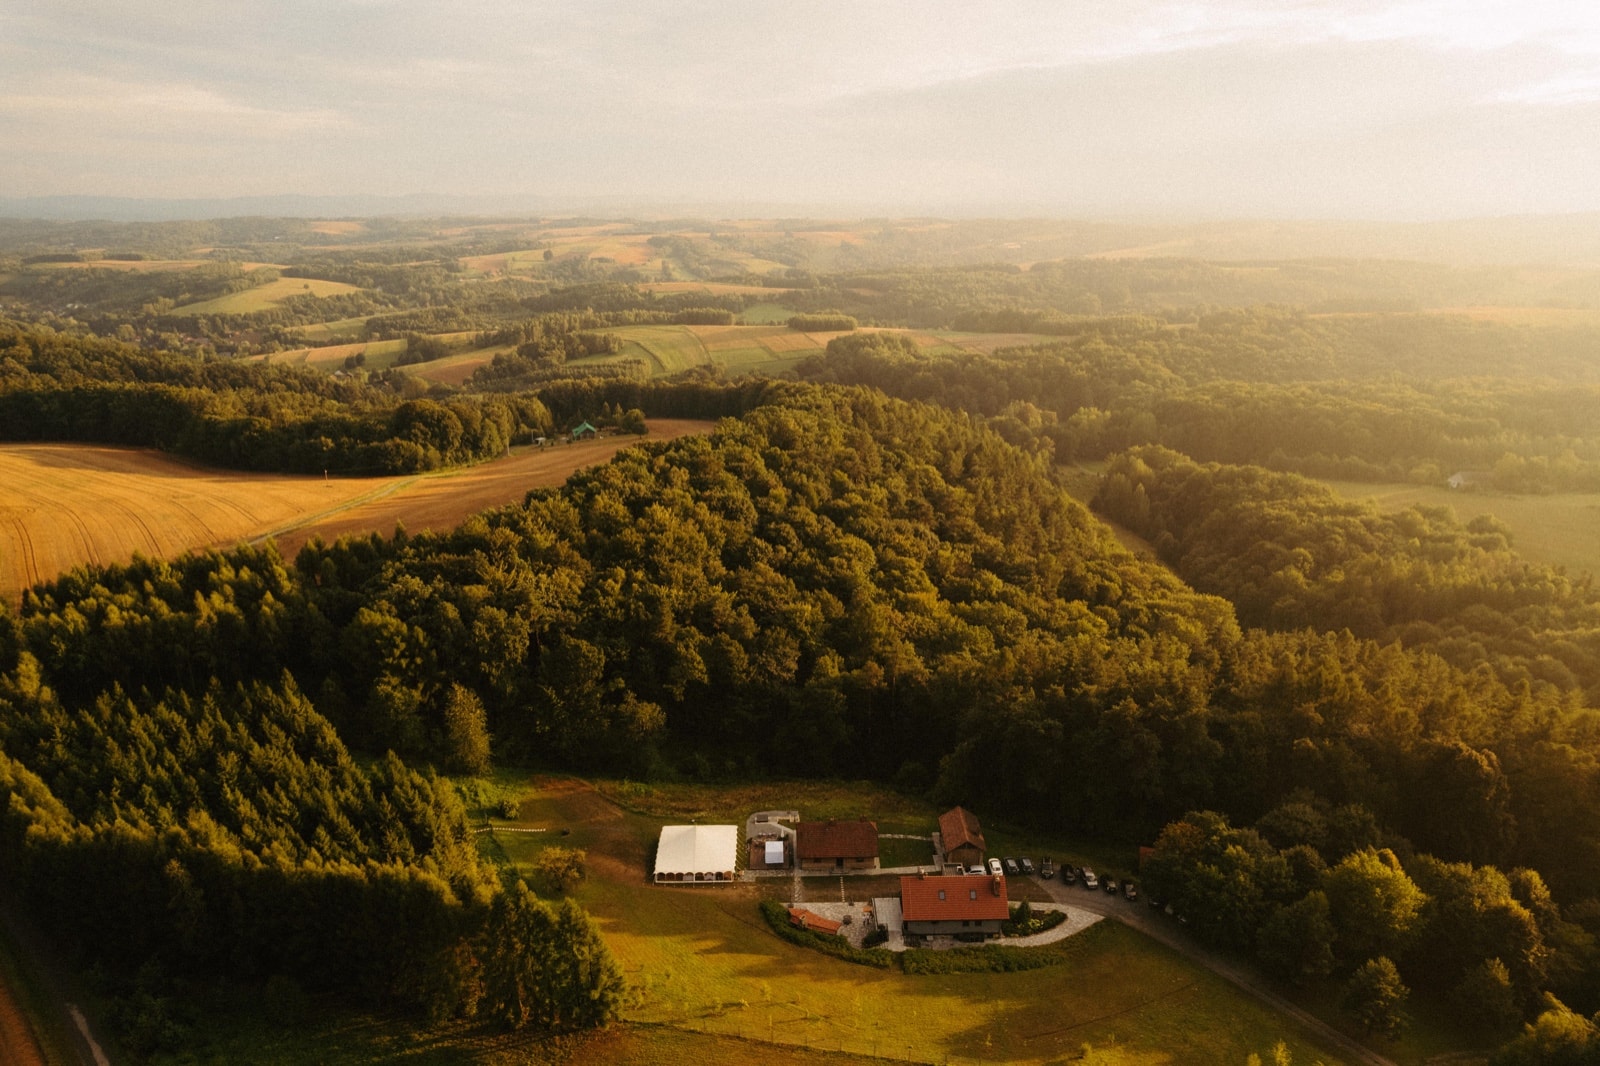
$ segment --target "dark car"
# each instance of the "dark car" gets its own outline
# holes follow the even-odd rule
[[[1139,889],[1135,882],[1131,880],[1124,880],[1122,883],[1122,892],[1125,898],[1129,901],[1137,901],[1139,897]]]
[[[1020,866],[1015,858],[1011,857],[1005,857],[1002,861],[1003,867],[1007,876],[1020,876],[1021,872]]]
[[[1051,859],[1047,857],[1041,860],[1039,875],[1044,879],[1052,879],[1055,874],[1055,868]]]
[[[1079,875],[1078,869],[1074,866],[1069,864],[1060,867],[1060,875],[1063,882],[1068,884],[1075,883]]]
[[[1029,857],[1023,857],[1019,859],[1021,870],[1024,875],[1031,876],[1035,873],[1034,865]]]

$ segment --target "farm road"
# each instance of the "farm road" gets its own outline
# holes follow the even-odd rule
[[[1133,928],[1210,970],[1275,1010],[1293,1018],[1318,1039],[1364,1066],[1397,1066],[1394,1062],[1348,1036],[1276,993],[1250,970],[1199,944],[1183,930],[1176,919],[1139,902],[1129,902],[1119,895],[1111,896],[1098,890],[1088,890],[1056,880],[1035,881],[1054,901],[1094,912]]]

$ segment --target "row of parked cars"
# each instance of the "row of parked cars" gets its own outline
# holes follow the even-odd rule
[[[1088,890],[1100,889],[1111,895],[1120,894],[1129,901],[1139,900],[1139,888],[1132,879],[1100,878],[1092,868],[1066,865],[1059,868],[1060,878],[1067,883],[1079,882]],[[1036,872],[1035,865],[1029,857],[1016,858],[1010,857],[998,858],[990,857],[986,867],[975,867],[961,871],[965,873],[1013,876],[1033,876]],[[1051,859],[1043,858],[1037,868],[1038,876],[1049,880],[1057,875],[1058,869]]]

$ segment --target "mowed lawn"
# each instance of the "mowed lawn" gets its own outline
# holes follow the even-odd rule
[[[730,1038],[697,1048],[695,1062],[745,1062],[762,1055],[749,1041],[933,1063],[976,1062],[1042,1063],[1073,1059],[1112,1064],[1243,1063],[1251,1051],[1266,1056],[1275,1041],[1286,1040],[1298,1062],[1340,1063],[1339,1055],[1312,1042],[1297,1026],[1162,946],[1113,922],[1104,922],[1050,950],[1062,954],[1061,964],[1024,973],[914,976],[853,965],[784,942],[768,931],[756,908],[764,894],[786,899],[789,881],[689,888],[652,885],[647,876],[662,817],[621,808],[582,782],[546,780],[525,794],[516,827],[544,831],[479,837],[491,858],[525,868],[550,844],[586,848],[590,857],[590,879],[573,893],[593,913],[640,998],[624,1017],[632,1023]],[[931,825],[935,811],[901,800],[880,821],[909,827]],[[742,820],[752,809],[739,802],[702,807],[709,820]],[[674,1038],[663,1042],[662,1062],[679,1062]],[[795,799],[802,812],[825,815],[830,804],[811,807]],[[650,1042],[650,1028],[639,1028],[627,1039]]]
[[[243,291],[175,308],[171,313],[177,315],[246,314],[269,309],[294,296],[308,295],[322,297],[362,291],[358,287],[344,283],[316,279],[296,278],[280,278],[272,282]]]
[[[1531,562],[1563,566],[1571,573],[1585,572],[1600,576],[1600,493],[1575,493],[1544,495],[1522,495],[1485,491],[1456,491],[1444,487],[1398,483],[1324,481],[1348,500],[1375,502],[1385,513],[1414,505],[1452,508],[1463,522],[1485,512],[1501,520],[1512,532],[1512,547]]]

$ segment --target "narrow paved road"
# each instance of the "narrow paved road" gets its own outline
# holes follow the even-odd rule
[[[0,894],[0,921],[20,956],[19,963],[30,966],[50,1001],[50,1009],[60,1012],[63,1029],[70,1034],[70,1045],[54,1048],[60,1054],[72,1053],[81,1066],[111,1066],[103,1047],[96,1039],[85,1016],[73,1001],[74,979],[36,927],[20,914],[14,901]],[[26,1049],[18,1043],[15,1053],[19,1056],[15,1061],[26,1066],[30,1063]],[[40,1055],[39,1062],[47,1061],[29,1030],[26,1035],[32,1051]],[[0,1065],[9,1066],[5,1048],[0,1048]]]
[[[1394,1062],[1351,1038],[1278,994],[1250,969],[1222,956],[1194,940],[1174,918],[1147,906],[1143,901],[1129,902],[1119,895],[1111,896],[1099,890],[1087,890],[1080,885],[1041,879],[1037,882],[1053,900],[1098,913],[1133,928],[1210,970],[1272,1008],[1292,1017],[1323,1042],[1349,1057],[1352,1062],[1373,1066],[1395,1066]]]

